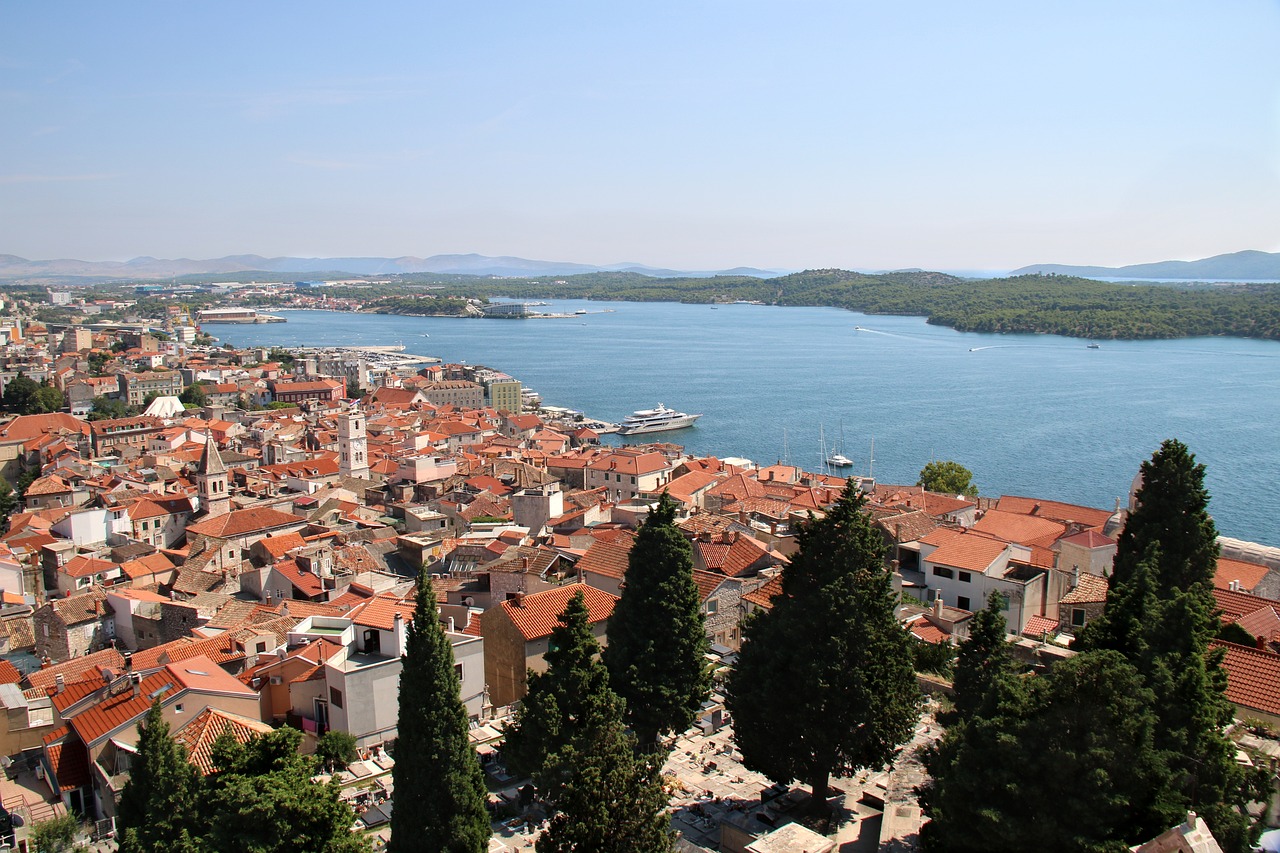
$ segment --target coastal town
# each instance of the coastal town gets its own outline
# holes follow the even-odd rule
[[[616,447],[601,440],[619,426],[545,404],[502,365],[465,365],[387,347],[239,348],[213,345],[206,324],[275,321],[250,309],[210,308],[193,316],[174,292],[162,316],[99,322],[95,317],[118,306],[52,292],[40,300],[5,298],[0,323],[0,465],[10,509],[0,543],[0,697],[6,711],[0,801],[21,847],[33,826],[69,813],[83,819],[86,843],[114,850],[119,800],[138,749],[139,724],[156,703],[198,773],[210,773],[213,742],[227,735],[242,743],[284,726],[301,732],[299,751],[311,755],[331,731],[350,735],[356,756],[316,777],[336,784],[358,818],[353,830],[379,849],[389,838],[399,689],[407,631],[415,620],[436,619],[451,645],[473,745],[484,767],[495,852],[530,849],[548,818],[525,777],[511,774],[503,756],[504,732],[545,660],[559,615],[580,594],[596,641],[608,647],[610,616],[624,592],[636,533],[665,494],[675,505],[675,524],[689,544],[713,684],[690,730],[673,735],[663,774],[671,823],[682,851],[860,851],[917,849],[923,823],[921,753],[943,734],[936,717],[953,690],[949,677],[917,667],[924,712],[890,766],[831,780],[839,828],[823,835],[801,821],[804,787],[746,767],[723,690],[743,649],[743,625],[774,605],[806,524],[825,515],[852,486],[882,541],[900,623],[921,649],[956,647],[993,594],[1002,604],[1010,653],[1030,670],[1042,671],[1074,656],[1072,640],[1102,614],[1118,542],[1143,482],[1110,507],[1078,506],[1041,495],[975,496],[734,457],[692,455],[661,437]],[[1217,642],[1239,726],[1235,741],[1245,762],[1274,769],[1280,743],[1265,734],[1280,723],[1280,547],[1220,537],[1213,600],[1236,640]],[[658,406],[638,421],[678,429],[698,418]],[[415,605],[415,581],[423,568],[430,575],[437,611],[423,615]],[[1205,831],[1192,813],[1154,851]],[[58,323],[36,318],[50,304],[80,316]],[[342,308],[298,285],[305,307]]]

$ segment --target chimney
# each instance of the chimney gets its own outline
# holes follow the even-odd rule
[[[944,604],[940,593],[934,600],[933,610],[936,615],[941,616]]]
[[[524,592],[515,592],[513,596],[512,600],[515,606],[518,607],[523,608]]]
[[[527,571],[530,566],[530,558],[526,556],[521,558],[521,568]]]
[[[140,695],[141,673],[130,673],[130,682],[132,686],[132,694],[135,698]]]
[[[126,673],[132,672],[132,652],[126,651],[123,655],[125,670]]]
[[[1229,583],[1228,588],[1232,591],[1240,591],[1241,587],[1240,581],[1237,579],[1232,579]]]
[[[55,675],[55,695],[59,695],[65,691],[65,678],[63,674],[59,673]]]
[[[265,594],[265,603],[267,607],[271,607],[273,603],[273,598],[271,590],[267,590]]]
[[[1266,651],[1267,642],[1266,641],[1266,637],[1260,635],[1255,637],[1255,643],[1257,650],[1262,651]]]
[[[286,617],[290,617],[288,601],[287,601],[282,604],[281,609],[281,616]]]
[[[447,631],[450,633],[456,633],[455,619],[449,616],[447,624]]]

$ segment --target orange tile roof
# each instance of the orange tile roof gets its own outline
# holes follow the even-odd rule
[[[1029,545],[1045,539],[1052,543],[1066,531],[1066,527],[1062,523],[1044,518],[1002,511],[995,509],[987,511],[973,526],[974,529],[1008,541]]]
[[[0,659],[0,684],[17,684],[22,681],[22,674],[8,660]]]
[[[113,697],[109,697],[72,718],[69,725],[86,745],[92,746],[114,732],[135,722],[148,711],[154,698],[159,697],[166,703],[189,690],[233,695],[254,698],[256,694],[205,656],[196,656],[180,663],[170,664],[142,680],[137,697],[131,689]]]
[[[559,617],[572,597],[581,591],[588,610],[588,621],[592,624],[609,619],[618,598],[606,592],[579,583],[565,585],[551,590],[524,596],[520,601],[510,600],[504,602],[499,606],[527,641],[547,636],[559,622]]]
[[[146,575],[166,572],[175,568],[174,563],[164,554],[159,552],[134,559],[121,564],[121,568],[124,574],[133,579]]]
[[[1280,655],[1225,642],[1213,641],[1212,646],[1225,650],[1223,666],[1227,673],[1227,684],[1226,695],[1229,701],[1241,708],[1258,711],[1274,715],[1280,715]]]
[[[1250,591],[1257,587],[1269,570],[1267,566],[1242,561],[1223,557],[1219,557],[1214,582],[1215,586],[1229,589],[1232,581],[1238,581],[1240,590]]]
[[[990,538],[979,533],[967,533],[955,530],[946,532],[952,534],[927,556],[922,558],[928,562],[971,572],[982,573],[1001,556],[1008,544],[1001,540]],[[943,531],[936,531],[923,541],[938,538]]]
[[[1116,540],[1112,539],[1093,529],[1088,529],[1064,538],[1060,541],[1067,542],[1085,548],[1093,549],[1116,545]]]
[[[393,630],[395,617],[398,613],[405,621],[412,621],[416,611],[416,602],[412,600],[404,600],[383,596],[377,596],[364,603],[356,605],[348,614],[354,624],[388,631]]]
[[[76,739],[68,739],[62,743],[49,746],[46,750],[53,773],[58,783],[59,790],[63,792],[74,790],[90,784],[89,757],[85,744]]]
[[[1026,637],[1038,638],[1045,634],[1052,634],[1057,632],[1058,620],[1043,616],[1035,615],[1028,618],[1026,625],[1021,633]]]
[[[700,601],[704,602],[727,580],[725,576],[719,573],[694,569],[693,574],[694,582],[698,589]]]
[[[1109,511],[1043,499],[1006,495],[1000,498],[997,504],[997,509],[1008,512],[1037,516],[1063,522],[1078,522],[1087,527],[1103,527],[1113,514]]]
[[[1275,606],[1280,607],[1280,601],[1273,600],[1264,598],[1240,591],[1233,591],[1215,587],[1212,592],[1217,606],[1221,612],[1221,617],[1224,622],[1233,622],[1245,615],[1256,611],[1263,606]]]
[[[1109,586],[1107,579],[1092,574],[1081,573],[1077,586],[1060,599],[1060,604],[1094,603],[1105,602]]]
[[[118,565],[109,561],[90,557],[83,555],[78,555],[68,561],[59,571],[69,577],[78,578],[108,572],[119,567]]]
[[[627,535],[609,539],[598,539],[591,544],[577,564],[578,571],[589,572],[620,579],[624,576],[629,564],[629,555],[635,541],[634,536]]]
[[[743,599],[752,603],[766,610],[771,608],[773,600],[782,593],[782,584],[780,576],[771,579],[762,586],[751,592],[744,595]]]
[[[293,524],[305,524],[306,519],[268,507],[255,507],[250,509],[236,510],[222,515],[204,519],[187,527],[188,532],[220,538],[227,538],[264,531]]]
[[[188,760],[202,775],[207,775],[215,770],[212,757],[212,747],[217,738],[226,731],[238,742],[243,744],[255,737],[273,731],[272,726],[257,720],[209,707],[204,709],[174,734],[174,739],[186,749]]]
[[[48,690],[54,687],[57,675],[62,674],[66,684],[88,679],[101,680],[101,669],[112,669],[117,672],[122,671],[124,662],[123,655],[116,648],[109,648],[38,670],[28,674],[27,681],[34,688]]]
[[[908,628],[913,635],[922,641],[937,644],[945,643],[950,641],[950,635],[926,619],[920,618],[909,623]]]

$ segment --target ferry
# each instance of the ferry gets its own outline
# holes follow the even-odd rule
[[[630,435],[682,429],[691,425],[703,415],[678,412],[668,408],[660,402],[654,410],[638,410],[626,418],[618,430],[619,435]]]

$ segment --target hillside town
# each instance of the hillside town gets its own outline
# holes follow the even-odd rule
[[[473,744],[486,771],[495,851],[527,849],[546,819],[502,758],[504,729],[545,660],[560,613],[581,593],[592,635],[607,648],[611,615],[624,590],[637,530],[665,494],[692,555],[714,685],[691,730],[674,736],[666,769],[672,824],[685,851],[914,850],[925,818],[916,793],[925,773],[916,754],[942,731],[932,716],[951,689],[945,676],[917,672],[927,711],[890,768],[832,780],[848,819],[835,837],[820,835],[790,817],[802,790],[745,768],[721,688],[742,651],[745,620],[773,606],[805,523],[826,513],[852,482],[881,538],[899,602],[894,614],[921,647],[958,645],[993,592],[1002,602],[1010,649],[1028,667],[1042,669],[1073,656],[1072,639],[1102,613],[1118,542],[1141,481],[1112,507],[1076,506],[1041,495],[968,496],[731,457],[695,457],[671,442],[611,445],[590,425],[536,407],[518,379],[500,369],[347,350],[291,351],[196,344],[200,331],[180,308],[153,324],[43,324],[11,305],[0,321],[0,370],[6,418],[0,425],[0,473],[13,490],[0,548],[0,698],[9,722],[0,732],[0,805],[28,827],[69,812],[85,820],[99,849],[112,849],[116,815],[144,718],[155,702],[198,773],[209,773],[212,744],[226,734],[243,743],[283,725],[296,729],[308,755],[329,731],[350,734],[357,758],[321,777],[338,783],[374,846],[386,841],[394,797],[392,745],[398,737],[397,701],[408,626],[424,618],[438,620],[451,645]],[[1237,717],[1280,727],[1280,548],[1221,537],[1213,594],[1222,619],[1250,642],[1218,641]],[[436,614],[418,613],[414,581],[425,567],[436,596]],[[1280,759],[1280,743],[1249,734],[1251,754]],[[1205,830],[1192,814],[1174,833],[1185,840]]]

